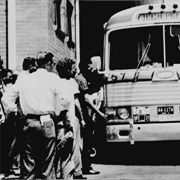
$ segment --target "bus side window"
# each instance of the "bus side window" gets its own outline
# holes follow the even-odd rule
[[[167,65],[169,66],[173,66],[175,64],[180,64],[180,35],[179,36],[180,32],[180,26],[170,26],[168,27],[167,25],[166,30],[166,44],[167,48],[165,49],[167,49],[166,53],[167,57]]]

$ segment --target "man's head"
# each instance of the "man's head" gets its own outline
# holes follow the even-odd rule
[[[68,78],[72,77],[72,73],[76,73],[74,72],[75,70],[73,66],[75,64],[75,60],[74,60],[70,58],[65,57],[61,59],[60,59],[57,64],[56,67],[56,69],[60,77],[63,78],[70,79]]]
[[[32,73],[36,71],[38,67],[37,63],[35,58],[33,58],[32,57],[31,62],[29,69],[29,72]]]
[[[23,70],[27,71],[27,69],[28,71],[31,63],[31,57],[27,57],[25,58],[24,59],[22,66]]]
[[[36,58],[37,64],[39,68],[44,68],[49,71],[52,71],[54,63],[53,59],[54,57],[54,55],[52,53],[48,52],[39,52]]]

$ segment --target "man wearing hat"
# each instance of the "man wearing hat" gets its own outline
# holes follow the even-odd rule
[[[61,93],[61,89],[58,75],[51,72],[53,68],[53,54],[46,52],[40,52],[37,56],[37,61],[38,67],[37,71],[29,75],[25,78],[20,79],[12,88],[12,89],[8,94],[4,94],[2,98],[2,102],[4,107],[7,114],[13,111],[17,111],[17,105],[14,103],[19,96],[20,101],[20,105],[23,113],[25,115],[23,129],[23,133],[24,143],[22,149],[21,179],[54,179],[53,172],[53,165],[55,154],[55,140],[56,140],[54,119],[55,120],[55,115],[59,115],[60,111],[60,97]]]

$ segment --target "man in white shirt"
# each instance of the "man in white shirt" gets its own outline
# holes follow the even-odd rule
[[[22,147],[22,154],[21,177],[23,179],[51,179],[55,178],[53,175],[53,165],[55,154],[56,135],[55,130],[55,117],[59,115],[61,108],[61,102],[62,98],[65,94],[62,90],[58,75],[51,72],[53,68],[53,54],[45,52],[40,52],[37,56],[38,67],[37,71],[29,75],[25,78],[19,79],[8,93],[3,95],[2,100],[3,105],[6,113],[14,111],[17,111],[17,105],[14,103],[19,96],[20,101],[20,105],[23,113],[25,115],[23,129],[23,133],[24,143]]]

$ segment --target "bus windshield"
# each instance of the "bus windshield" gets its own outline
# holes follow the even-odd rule
[[[126,69],[134,69],[139,68],[143,66],[150,65],[150,67],[163,67],[174,66],[178,64],[180,65],[180,35],[179,28],[180,30],[180,25],[161,25],[157,26],[153,26],[125,29],[113,31],[109,34],[110,54],[109,70]]]

